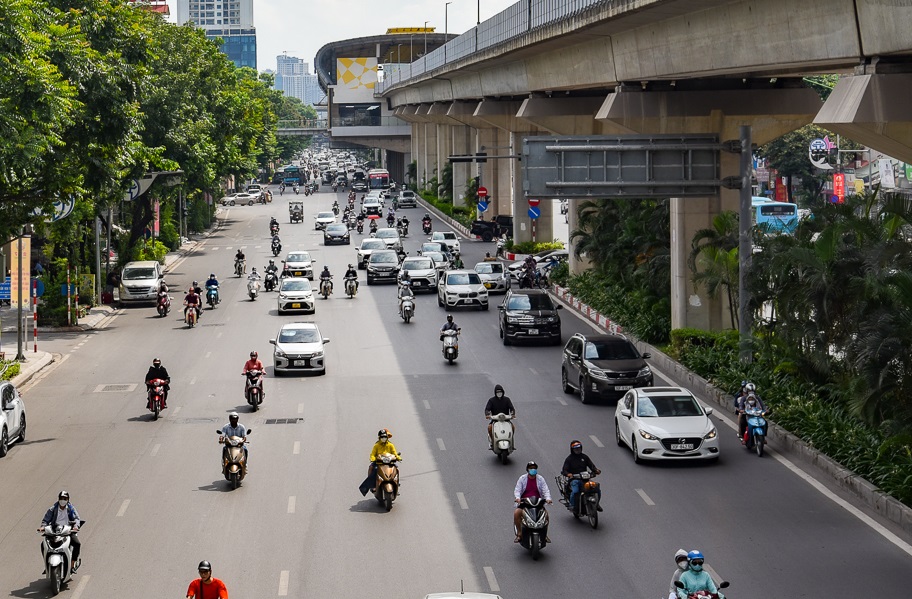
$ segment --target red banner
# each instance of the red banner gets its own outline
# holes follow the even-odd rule
[[[833,185],[834,195],[838,197],[838,203],[843,203],[845,196],[845,173],[835,173],[833,176]]]

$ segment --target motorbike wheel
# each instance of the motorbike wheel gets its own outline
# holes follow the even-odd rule
[[[592,507],[587,506],[587,514],[589,523],[592,529],[598,529],[598,514],[597,510],[590,508]]]
[[[759,435],[755,435],[754,440],[754,446],[758,457],[762,457],[764,452],[764,437]]]
[[[407,311],[404,315],[404,319],[406,323],[409,323],[411,316],[412,315],[408,312]]]
[[[505,465],[507,464],[509,459],[507,451],[502,451],[499,455],[499,457],[501,464]]]
[[[62,566],[55,566],[51,571],[52,592],[55,596],[59,594],[61,590],[62,584]]]
[[[153,420],[158,420],[160,415],[161,407],[161,403],[157,400],[153,400]]]
[[[392,506],[393,502],[392,496],[388,493],[384,493],[383,503],[384,507],[387,512],[391,511]]]
[[[232,488],[233,489],[237,489],[239,487],[240,483],[240,473],[230,474],[230,484]]]
[[[251,402],[252,409],[254,412],[258,411],[260,402],[258,401],[254,398]]]
[[[453,358],[446,358],[448,359],[448,363],[452,365],[453,364],[455,359]]]
[[[539,559],[541,547],[540,537],[540,533],[532,533],[530,540],[530,548],[532,552],[532,558],[535,562]]]

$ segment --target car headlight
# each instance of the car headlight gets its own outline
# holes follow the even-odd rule
[[[608,379],[607,374],[605,371],[593,368],[589,370],[589,374],[594,378],[603,379]]]
[[[277,349],[276,348],[275,355],[276,357],[280,357],[282,358],[286,357],[286,355],[284,351]]]
[[[511,324],[515,324],[519,323],[519,319],[515,317],[511,316],[507,316],[506,319],[507,323]]]
[[[706,434],[703,438],[707,440],[716,438],[717,434],[717,432],[715,428],[714,427],[711,431]]]
[[[637,430],[641,436],[645,439],[649,440],[658,441],[659,439],[657,436],[653,435],[646,431],[642,429]]]
[[[288,299],[288,296],[280,293],[279,295],[279,299],[286,300],[284,299]]]
[[[649,366],[646,366],[639,370],[637,377],[641,377],[649,376],[652,374],[651,370]]]
[[[322,351],[317,351],[319,352],[315,352],[313,355],[314,358],[320,358],[324,357],[324,352]]]

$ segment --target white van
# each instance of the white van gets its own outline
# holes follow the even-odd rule
[[[156,261],[135,261],[127,264],[122,271],[119,289],[121,303],[138,302],[156,302],[158,289],[163,277],[162,265]]]

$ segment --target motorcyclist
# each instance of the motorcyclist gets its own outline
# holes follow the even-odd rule
[[[406,298],[412,300],[413,311],[415,310],[414,293],[412,289],[410,280],[404,278],[400,283],[398,290],[398,301],[399,313],[401,317],[402,311],[403,303]]]
[[[229,414],[229,423],[222,427],[219,442],[223,444],[227,437],[240,437],[243,441],[243,447],[245,454],[245,469],[249,459],[249,453],[247,445],[247,428],[243,425],[239,423],[239,417],[238,412],[234,411]],[[227,444],[223,448],[223,462],[227,461]]]
[[[516,536],[514,542],[518,544],[521,540],[521,529],[522,515],[521,500],[525,498],[539,497],[545,500],[546,504],[552,504],[551,495],[550,491],[546,482],[544,476],[538,476],[538,466],[536,462],[530,460],[526,467],[526,473],[520,476],[514,488],[514,502],[516,506],[514,510],[514,528]],[[545,540],[550,543],[550,538]]]
[[[370,233],[376,233],[378,229],[377,220],[379,219],[371,219],[371,221],[369,227]]]
[[[206,560],[199,562],[198,571],[200,578],[193,580],[190,584],[187,591],[187,599],[214,599],[228,599],[228,593],[225,584],[220,580],[212,576],[211,564]],[[203,588],[207,589],[204,594]]]
[[[258,358],[258,353],[255,351],[251,351],[249,355],[250,359],[245,363],[241,374],[246,376],[249,371],[257,370],[259,374],[256,379],[250,381],[251,385],[259,383],[265,374],[265,369],[263,363]],[[265,397],[265,388],[262,392],[262,396]]]
[[[496,384],[494,390],[494,395],[488,400],[484,409],[485,417],[490,421],[492,417],[501,414],[505,414],[515,418],[516,414],[513,404],[510,398],[505,396],[504,389],[500,384]],[[493,423],[489,421],[488,428],[489,439],[493,447]],[[511,420],[510,425],[515,433],[515,426]],[[515,449],[515,444],[511,449]]]
[[[698,550],[691,550],[687,555],[689,562],[689,569],[683,572],[678,580],[683,584],[684,588],[676,588],[676,591],[678,599],[686,599],[692,594],[701,591],[706,591],[710,593],[717,594],[720,599],[724,599],[723,595],[718,590],[709,573],[703,570],[704,560],[703,554]]]
[[[157,379],[165,380],[164,389],[164,394],[162,400],[162,409],[167,408],[167,400],[170,387],[170,376],[166,368],[162,366],[161,360],[155,357],[144,379],[146,383],[147,391],[151,388],[151,381]],[[147,409],[151,409],[151,404],[147,399]]]
[[[279,227],[279,223],[275,217],[271,217],[270,221],[269,228],[271,232],[278,231]]]
[[[569,507],[575,512],[577,511],[576,500],[581,488],[583,481],[577,478],[569,478],[573,475],[577,475],[589,471],[597,475],[601,472],[594,464],[588,455],[584,454],[582,450],[582,443],[578,440],[572,440],[570,446],[570,455],[566,458],[562,468],[562,474],[569,479],[569,483],[571,491],[569,499]],[[600,488],[598,492],[599,500],[601,497]],[[603,511],[599,504],[598,511]]]
[[[197,320],[199,320],[201,313],[201,299],[200,295],[196,293],[195,289],[191,287],[184,299],[185,313],[185,318],[188,309],[195,309]]]
[[[464,263],[459,252],[454,252],[452,259],[452,267],[455,269],[464,269]]]
[[[407,233],[409,226],[410,222],[407,216],[403,216],[401,219],[401,223],[404,230]]]
[[[397,456],[398,461],[402,461],[402,457],[390,440],[392,436],[388,429],[380,429],[378,432],[378,439],[372,449],[370,456],[370,463],[367,477],[361,485],[359,489],[363,496],[367,494],[368,490],[372,493],[376,491],[375,487],[377,462],[383,454],[391,454]]]
[[[278,248],[279,253],[280,252],[282,247],[280,238],[278,234],[274,234],[272,238],[271,243],[271,247],[274,248]]]
[[[259,281],[261,280],[261,276],[257,271],[256,267],[252,267],[250,275],[246,278],[251,281],[257,281],[256,285],[258,289],[259,287]]]
[[[159,293],[168,293],[169,289],[164,279],[162,279],[159,285],[158,289]]]
[[[432,222],[430,214],[426,212],[422,219],[422,226],[428,225]]]
[[[216,277],[215,273],[211,273],[205,284],[206,289],[208,294],[209,290],[213,288],[215,289],[215,302],[218,303],[219,299],[218,293],[219,283]]]
[[[675,561],[676,567],[671,581],[668,599],[676,599],[677,595],[677,588],[674,583],[679,580],[684,571],[689,570],[689,562],[687,556],[687,551],[683,549],[679,549],[675,554]]]
[[[735,409],[739,416],[738,425],[738,436],[743,445],[744,442],[744,435],[747,425],[747,418],[745,412],[748,397],[752,395],[759,402],[762,410],[764,405],[759,400],[759,396],[756,392],[756,385],[750,382],[744,381],[741,389],[735,398]]]
[[[58,501],[48,509],[37,531],[41,532],[46,526],[70,526],[71,530],[70,541],[72,549],[72,566],[71,571],[74,575],[81,564],[80,556],[81,550],[81,544],[76,533],[78,532],[81,520],[76,509],[69,501],[69,493],[65,490],[61,490],[58,495]]]
[[[356,290],[359,286],[358,278],[358,274],[353,264],[348,264],[347,269],[345,273],[343,278],[344,280],[353,279],[355,280]]]
[[[483,260],[485,262],[492,262],[496,261],[496,258],[491,256],[490,252],[486,252],[484,257]]]
[[[739,434],[742,444],[745,444],[745,434],[747,427],[747,410],[759,410],[764,413],[766,410],[765,406],[759,396],[754,392],[750,392],[743,398],[741,406],[739,409]]]
[[[393,227],[395,223],[395,216],[394,216],[392,208],[390,208],[390,211],[387,217],[386,221],[389,228]]]
[[[241,273],[246,273],[246,258],[244,252],[240,249],[238,249],[235,258],[235,263],[241,262],[242,269]],[[237,269],[237,266],[234,267]]]
[[[269,273],[275,274],[278,272],[278,268],[275,263],[275,259],[270,259],[269,264],[265,267],[264,272]]]
[[[457,334],[461,329],[455,322],[452,314],[447,314],[446,321],[441,328],[441,333],[440,340],[443,341],[443,333],[447,331],[452,330],[457,331]]]
[[[333,289],[332,274],[330,272],[328,265],[324,265],[324,268],[320,275],[320,281],[328,281],[330,286],[331,293]]]

